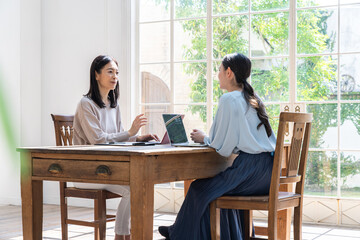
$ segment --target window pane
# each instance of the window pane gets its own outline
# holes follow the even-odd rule
[[[276,137],[277,135],[278,126],[279,122],[280,110],[280,105],[276,104],[268,104],[270,105],[266,105],[266,111],[269,117],[269,121],[273,131]]]
[[[251,9],[254,11],[268,10],[283,9],[288,9],[289,7],[289,0],[279,0],[275,1],[261,0],[251,0]]]
[[[332,100],[337,99],[337,56],[315,56],[313,57],[308,57],[298,58],[297,63],[297,100],[302,101],[302,100],[309,101],[321,101]]]
[[[288,27],[288,12],[283,12],[279,13],[257,14],[252,15],[251,22],[251,56],[265,56],[284,55],[288,55],[288,44],[289,46],[288,35],[289,30]]]
[[[206,128],[206,121],[203,121],[204,117],[203,114],[205,114],[205,120],[206,118],[206,106],[182,105],[175,105],[174,108],[174,112],[180,114],[185,114],[185,116],[183,120],[184,124],[184,125],[188,139],[188,141],[192,141],[190,137],[190,133],[191,133],[193,129],[199,129],[203,131],[207,134],[208,134],[208,130]],[[201,108],[201,111],[198,111],[197,110]]]
[[[158,184],[155,184],[155,188],[171,188],[171,187],[170,183],[162,183]]]
[[[219,69],[222,62],[220,61],[214,61],[213,64],[213,102],[215,103],[219,102],[219,98],[223,95],[223,91],[220,87],[218,76]]]
[[[139,20],[140,22],[149,21],[153,21],[170,19],[170,15],[169,8],[170,0],[160,0],[162,1],[154,0],[140,0],[139,3]]]
[[[341,21],[340,30],[340,51],[343,52],[359,52],[360,46],[360,38],[359,29],[358,25],[354,23],[354,19],[358,19],[360,14],[360,5],[353,5],[349,6],[344,6],[340,8],[340,23]]]
[[[175,0],[175,17],[177,18],[196,17],[201,17],[206,16],[207,2],[206,0]]]
[[[305,194],[308,195],[334,196],[338,195],[337,194],[337,152],[324,152],[316,151],[314,152],[310,151],[308,157],[307,166],[306,170],[305,187]],[[312,131],[314,128],[312,126]]]
[[[141,97],[142,97],[141,102],[144,103],[170,103],[170,98],[171,100],[170,93],[171,95],[170,88],[170,64],[147,64],[145,65],[140,65],[141,89],[142,92]]]
[[[170,23],[166,22],[167,23],[160,23],[140,24],[139,28],[140,34],[139,38],[140,54],[140,63],[151,62],[164,62],[170,60]]]
[[[214,119],[218,109],[218,104],[214,104],[213,107],[213,118],[212,121]],[[206,133],[209,134],[209,132]]]
[[[340,84],[341,96],[342,99],[351,100],[359,100],[360,98],[360,67],[359,69],[358,64],[360,61],[360,54],[349,54],[345,55],[340,56],[340,70],[341,80]]]
[[[340,155],[341,161],[341,196],[344,197],[350,197],[354,198],[355,197],[359,198],[360,196],[360,153],[356,152],[341,152],[341,157]]]
[[[274,59],[252,60],[252,68],[251,83],[257,93],[263,101],[289,101],[289,87],[288,58],[277,58],[279,59]]]
[[[308,10],[298,11],[297,18],[297,53],[305,53],[309,54],[314,53],[320,53],[337,52],[337,39],[338,19],[337,8],[330,8],[326,9],[314,9]]]
[[[175,60],[197,60],[206,59],[206,20],[203,19],[201,20],[175,21],[174,32],[174,48]]]
[[[174,75],[176,76],[176,80],[174,81],[175,97],[175,103],[184,103],[197,102],[195,103],[201,102],[206,103],[207,99],[206,78],[206,63],[175,63],[174,66]]]
[[[356,3],[360,3],[360,0],[341,0],[340,3],[341,4],[349,4]]]
[[[219,17],[213,19],[213,49],[214,59],[221,59],[227,54],[237,52],[242,53],[246,55],[248,54],[248,27],[249,25],[248,20],[248,16],[232,16],[230,17]]]
[[[297,0],[297,7],[302,7],[319,6],[332,5],[336,5],[338,4],[338,0]],[[340,0],[342,1],[344,0]]]
[[[164,123],[162,116],[162,114],[171,112],[170,111],[170,106],[168,105],[158,105],[154,106],[142,106],[141,111],[142,114],[143,112],[148,119],[148,124],[141,128],[141,134],[145,134],[150,133],[157,134],[161,141],[166,131]]]
[[[348,103],[344,104],[341,104],[341,115],[340,138],[340,145],[341,149],[353,149],[360,150],[360,104],[358,103]]]
[[[184,182],[182,181],[178,181],[180,182],[175,182],[175,187],[178,188],[184,188]]]
[[[248,0],[213,0],[213,14],[218,14],[235,13],[244,12],[248,11]]]
[[[310,148],[337,148],[338,141],[337,120],[337,104],[307,104],[307,113],[313,113],[313,120],[311,132],[310,144]]]

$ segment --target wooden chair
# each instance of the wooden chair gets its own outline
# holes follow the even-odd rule
[[[312,118],[312,114],[302,113],[281,112],[280,116],[276,147],[275,151],[271,181],[269,195],[265,196],[222,196],[213,201],[210,205],[211,240],[220,240],[220,209],[239,209],[244,210],[245,220],[244,224],[245,228],[244,234],[245,240],[252,239],[265,239],[253,237],[252,230],[252,214],[251,210],[264,210],[268,211],[268,222],[267,235],[269,240],[277,240],[277,217],[278,211],[283,209],[294,208],[294,240],[301,240],[303,195],[306,165],[309,145]],[[284,141],[286,124],[294,122],[293,134],[291,142],[286,174],[280,177],[282,159],[284,154]],[[296,183],[295,192],[279,192],[279,183]]]
[[[67,240],[68,238],[68,224],[86,226],[95,228],[95,240],[104,240],[106,236],[106,222],[115,221],[115,215],[106,215],[106,200],[109,199],[121,197],[120,195],[104,190],[80,189],[72,187],[67,187],[67,182],[60,182],[60,197],[61,217],[62,239]],[[94,221],[85,221],[70,219],[68,218],[67,197],[72,197],[90,199],[94,199]],[[64,146],[73,145],[73,123],[74,115],[55,115],[51,114],[54,124],[55,129],[56,145],[59,146]]]

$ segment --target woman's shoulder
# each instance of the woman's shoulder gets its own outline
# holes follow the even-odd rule
[[[95,101],[90,98],[90,97],[85,95],[85,96],[82,97],[80,101],[80,104],[85,105],[87,105],[96,106],[96,105]]]
[[[80,100],[79,104],[78,105],[78,110],[79,108],[83,109],[87,109],[96,107],[96,105],[94,101],[90,98],[87,96],[83,96]]]
[[[242,98],[243,98],[243,96],[242,92],[238,91],[231,91],[233,92],[228,92],[223,94],[220,98],[220,102],[225,102],[230,101],[232,102],[237,99]]]
[[[87,96],[83,96],[80,101],[80,103],[83,103],[90,104],[94,101],[89,97]]]

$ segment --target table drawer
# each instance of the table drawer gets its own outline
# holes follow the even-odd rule
[[[64,178],[100,180],[121,181],[129,181],[129,162],[120,162],[98,161],[65,160],[43,159],[33,158],[33,176],[51,177]]]

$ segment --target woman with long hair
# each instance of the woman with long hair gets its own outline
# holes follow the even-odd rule
[[[147,124],[147,118],[142,114],[138,115],[133,122],[131,128],[125,132],[121,119],[120,110],[118,102],[119,93],[118,70],[118,64],[116,60],[110,56],[104,55],[100,55],[93,60],[90,70],[90,88],[87,94],[85,94],[79,103],[75,114],[73,126],[74,130],[74,145],[89,145],[112,142],[133,141],[141,141],[160,140],[157,136],[152,134],[148,134],[140,136],[136,135],[141,127]],[[89,189],[104,189],[121,195],[122,197],[119,205],[117,209],[115,224],[115,240],[130,240],[130,190],[129,186],[105,184],[73,183],[75,187]]]
[[[218,77],[221,89],[228,91],[221,96],[217,112],[208,137],[202,131],[194,129],[190,136],[194,142],[205,143],[216,150],[221,156],[229,157],[232,153],[237,155],[231,167],[211,178],[197,180],[192,183],[174,224],[170,227],[160,226],[159,231],[166,239],[177,240],[211,240],[210,226],[209,203],[223,195],[264,195],[269,193],[273,160],[273,153],[275,149],[276,139],[270,125],[264,104],[256,94],[247,80],[251,73],[251,62],[245,55],[234,53],[225,56],[219,69]],[[241,210],[221,209],[221,239],[231,239],[242,240],[244,230],[242,224],[243,215]]]

